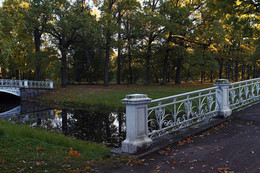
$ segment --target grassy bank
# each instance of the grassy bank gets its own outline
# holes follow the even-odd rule
[[[105,158],[110,148],[104,147],[103,145],[77,140],[71,139],[61,134],[51,132],[47,132],[41,129],[37,129],[28,127],[27,126],[14,124],[10,122],[0,120],[0,172],[36,172],[45,172],[43,171],[52,172],[84,172],[95,171],[93,165],[97,162]]]
[[[149,86],[144,86],[143,84],[127,85],[111,85],[108,87],[101,85],[70,85],[66,88],[55,87],[55,89],[48,93],[38,98],[39,100],[44,101],[50,102],[57,105],[62,104],[82,106],[87,105],[102,105],[112,107],[116,107],[121,108],[125,106],[121,103],[121,99],[125,98],[126,95],[131,94],[137,93],[142,94],[147,94],[150,98],[154,99],[179,94],[185,92],[196,90],[214,86],[210,83],[206,84],[192,83],[184,83],[186,84],[176,85],[171,84],[165,85],[153,84]]]

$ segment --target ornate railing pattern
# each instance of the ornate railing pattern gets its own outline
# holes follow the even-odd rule
[[[193,126],[203,121],[207,123],[205,120],[210,120],[212,117],[217,116],[224,118],[229,117],[232,113],[232,109],[236,109],[242,107],[247,104],[260,100],[260,85],[259,87],[260,78],[234,83],[230,83],[227,79],[218,79],[214,84],[215,87],[195,91],[181,94],[154,100],[150,99],[144,94],[134,94],[128,95],[122,101],[126,106],[126,138],[122,143],[122,151],[124,152],[133,154],[148,148],[152,145],[153,139],[169,133]]]
[[[148,109],[148,136],[151,138],[155,138],[166,134],[170,132],[174,132],[200,122],[208,118],[216,116],[218,109],[218,105],[216,99],[216,91],[219,87],[211,87],[213,88],[204,89],[177,95],[151,101],[150,107]]]
[[[239,82],[233,83],[230,85],[229,90],[229,101],[230,109],[236,109],[255,101],[260,100],[260,78],[255,78],[257,79],[253,79]]]
[[[38,81],[22,80],[18,80],[4,79],[0,79],[0,87],[9,87],[26,88],[48,88],[52,89],[53,87],[53,81]]]

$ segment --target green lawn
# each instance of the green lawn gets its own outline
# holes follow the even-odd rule
[[[119,107],[121,108],[125,106],[121,103],[121,99],[125,98],[125,95],[138,93],[139,94],[147,94],[150,98],[154,99],[179,94],[185,92],[196,90],[214,86],[209,83],[205,84],[191,83],[184,83],[186,84],[176,85],[171,84],[165,85],[153,84],[149,86],[146,86],[142,84],[128,85],[111,85],[108,87],[101,85],[70,85],[66,88],[57,87],[53,90],[46,94],[38,97],[39,100],[44,101],[50,102],[53,104],[59,105],[61,104],[81,106],[88,105],[102,105],[112,107]]]
[[[102,145],[79,140],[72,139],[61,134],[51,132],[47,132],[41,129],[31,128],[27,126],[14,124],[10,122],[0,120],[0,172],[45,172],[45,170],[49,172],[71,172],[75,171],[78,172],[82,171],[83,172],[94,171],[93,165],[108,156],[109,150],[112,148],[105,147]]]
[[[72,139],[61,134],[51,132],[47,132],[41,129],[28,127],[29,126],[14,124],[10,122],[0,120],[0,172],[35,172],[36,169],[39,172],[97,172],[96,165],[104,163],[107,168],[109,165],[116,166],[115,159],[108,154],[110,149],[99,144],[78,140]],[[46,101],[52,104],[69,106],[83,107],[90,104],[93,108],[96,105],[102,105],[112,107],[122,108],[125,106],[120,102],[126,95],[135,93],[146,94],[153,99],[174,95],[203,88],[211,87],[213,84],[207,84],[187,83],[180,85],[164,85],[154,84],[149,86],[139,85],[111,85],[107,87],[100,85],[91,86],[87,85],[71,85],[66,88],[57,87],[53,90],[39,97],[38,100]]]

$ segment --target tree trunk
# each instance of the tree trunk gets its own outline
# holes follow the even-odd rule
[[[227,79],[230,80],[230,63],[231,62],[227,61]]]
[[[182,54],[181,57],[178,57],[177,62],[177,67],[176,71],[175,84],[181,84],[181,73],[182,59]]]
[[[117,66],[117,84],[121,84],[121,49],[122,48],[118,47],[118,51]],[[119,37],[121,37],[120,35]]]
[[[225,78],[228,79],[229,75],[228,74],[229,70],[228,72],[228,64],[229,62],[227,60],[225,67],[225,74],[226,74]]]
[[[253,78],[256,78],[256,65],[255,64],[257,63],[254,63],[253,68]]]
[[[210,82],[213,83],[213,71],[211,71],[210,78]]]
[[[105,126],[106,132],[107,142],[111,142],[111,135],[110,122],[109,115],[108,113],[105,117]]]
[[[109,67],[110,51],[110,46],[111,40],[110,31],[108,28],[106,38],[106,49],[105,64],[105,69],[104,84],[106,86],[108,86],[109,80],[109,73],[108,75],[109,71]]]
[[[169,45],[168,45],[171,40],[171,38],[172,32],[170,32],[168,37],[166,45],[167,45],[166,52],[164,59],[163,70],[163,78],[161,84],[164,85],[166,84],[167,72],[168,65],[168,61],[170,50]]]
[[[118,51],[117,66],[117,84],[121,84],[121,45],[118,44]],[[121,39],[121,30],[120,32],[121,26],[121,11],[119,11],[118,14],[118,20],[117,18],[119,28],[118,35],[118,41],[122,40]]]
[[[129,42],[131,40],[128,40],[128,57],[129,63],[128,61],[129,73],[129,83],[132,84],[133,84],[133,77],[132,64],[131,66],[132,62],[132,56],[130,51],[131,51],[130,45]]]
[[[146,59],[146,72],[145,81],[145,85],[149,85],[150,83],[150,68],[151,54],[152,44],[151,46],[152,40],[152,36],[150,33],[148,44]]]
[[[68,135],[68,131],[67,116],[67,110],[63,109],[61,113],[62,119],[62,130],[64,135]]]
[[[219,79],[222,79],[223,65],[223,63],[224,59],[222,57],[220,63],[219,75]]]
[[[234,61],[232,59],[231,64],[231,79],[234,80]]]
[[[205,83],[206,81],[206,71],[204,71],[203,79]]]
[[[41,39],[41,34],[38,28],[35,28],[34,31],[34,41],[36,54],[38,52],[40,52],[40,48],[41,42],[40,37]],[[40,60],[37,56],[36,58],[37,62],[36,61],[36,66],[35,75],[37,76],[35,76],[37,81],[41,80],[40,79]]]
[[[250,75],[251,65],[249,63],[247,66],[247,79],[250,79]]]
[[[245,80],[245,63],[243,61],[242,66],[242,80]]]
[[[122,118],[123,115],[120,113],[118,115],[118,125],[119,123],[118,128],[119,136],[123,135],[122,134],[122,121],[123,123]]]
[[[201,71],[201,85],[203,82],[203,77],[204,71]]]
[[[16,81],[17,80],[21,79],[19,77],[19,70],[15,70]]]
[[[235,81],[238,81],[238,59],[236,59],[235,64]]]
[[[61,68],[61,87],[66,88],[67,84],[67,56],[65,51],[63,50],[61,50],[62,57],[61,60],[61,65],[62,63]]]

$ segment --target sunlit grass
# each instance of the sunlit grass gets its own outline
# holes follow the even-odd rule
[[[165,85],[153,84],[149,86],[146,86],[142,84],[126,85],[111,85],[107,87],[100,85],[70,85],[66,88],[57,87],[52,91],[38,98],[39,100],[51,102],[55,104],[69,104],[78,106],[89,105],[102,105],[112,107],[124,107],[121,101],[126,95],[138,93],[139,94],[147,94],[149,98],[155,99],[165,97],[182,93],[196,90],[213,86],[209,83],[205,84],[193,83],[184,83],[186,84],[176,85],[171,84]]]

